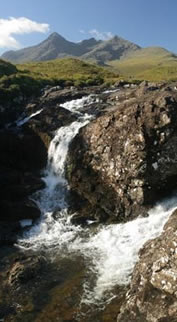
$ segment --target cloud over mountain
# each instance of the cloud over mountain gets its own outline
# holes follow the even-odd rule
[[[15,35],[25,34],[35,32],[39,32],[44,33],[48,31],[49,31],[49,25],[45,23],[39,23],[31,20],[25,17],[13,18],[15,17],[10,17],[7,19],[0,19],[0,48],[14,48],[16,49],[21,47],[20,43],[18,42],[14,36]]]
[[[80,29],[80,33],[87,35],[91,35],[93,37],[98,40],[107,40],[113,38],[114,35],[109,31],[107,32],[103,32],[99,31],[96,29],[92,29],[88,31],[86,31],[82,29],[81,31]]]
[[[46,39],[37,45],[14,51],[13,50],[6,52],[2,55],[2,58],[12,62],[19,63],[33,61],[42,61],[72,56],[73,57],[80,57],[80,59],[88,60],[94,62],[96,62],[100,64],[104,64],[108,61],[119,59],[125,56],[131,52],[140,49],[139,46],[115,35],[113,38],[105,40],[96,40],[95,38],[85,39],[78,43],[75,43],[67,40],[56,32],[54,32]]]

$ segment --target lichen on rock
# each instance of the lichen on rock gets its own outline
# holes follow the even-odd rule
[[[169,87],[160,85],[152,86],[144,83],[136,89],[126,91],[120,103],[113,99],[111,108],[106,108],[103,112],[101,116],[97,117],[94,121],[82,128],[71,144],[68,159],[68,169],[67,173],[69,182],[72,189],[83,199],[87,200],[90,205],[91,212],[96,213],[100,212],[99,221],[102,221],[102,213],[106,214],[108,220],[115,221],[131,218],[144,213],[159,199],[167,195],[176,187],[177,171],[177,114],[176,112],[177,100],[176,92],[169,89]]]

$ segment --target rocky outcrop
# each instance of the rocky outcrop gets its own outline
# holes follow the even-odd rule
[[[44,188],[45,184],[40,178],[39,170],[46,164],[47,156],[47,151],[44,145],[38,136],[34,133],[32,131],[26,135],[22,132],[8,131],[0,132],[1,149],[0,160],[0,223],[9,223],[9,233],[7,233],[7,224],[5,231],[8,236],[11,231],[10,223],[17,222],[22,219],[36,219],[40,217],[40,212],[35,203],[27,199],[33,193],[40,189]],[[1,235],[4,236],[4,234],[1,228]],[[4,240],[4,237],[0,239]]]
[[[22,132],[5,131],[0,133],[1,150],[0,159],[0,235],[0,245],[12,244],[16,241],[16,237],[20,232],[19,220],[26,219],[30,219],[34,220],[38,219],[40,215],[40,211],[35,203],[27,198],[38,190],[44,188],[45,184],[41,179],[39,170],[46,164],[47,156],[47,151],[44,145],[38,136],[30,130],[30,134],[26,135]]]
[[[45,258],[41,256],[31,256],[27,257],[23,256],[25,257],[17,258],[16,260],[13,264],[8,273],[8,279],[7,283],[12,287],[19,287],[20,284],[28,283],[29,281],[38,275],[43,268],[45,263]]]
[[[177,97],[175,89],[163,85],[143,83],[135,89],[129,88],[112,95],[112,105],[108,106],[103,115],[99,117],[81,130],[70,146],[70,151],[67,164],[67,174],[72,190],[76,192],[82,199],[87,201],[87,211],[95,215],[95,219],[102,221],[108,220],[115,221],[124,220],[141,213],[146,213],[147,209],[153,205],[156,200],[168,194],[172,189],[176,187],[177,173]]]
[[[177,237],[176,233],[177,227],[177,209],[171,216],[164,228],[164,231],[161,236],[153,240],[147,242],[141,250],[139,254],[140,258],[139,262],[135,266],[130,288],[127,294],[127,296],[118,316],[117,322],[141,321],[146,322],[161,322],[159,321],[173,322],[177,321],[177,262],[176,258],[177,248]]]
[[[62,126],[66,126],[77,119],[78,116],[71,112],[61,106],[64,103],[72,100],[79,99],[92,93],[100,93],[101,89],[100,87],[89,88],[85,89],[78,89],[74,87],[62,89],[58,86],[53,87],[47,86],[42,92],[41,96],[28,104],[26,107],[26,114],[29,115],[38,111],[42,111],[33,118],[30,119],[27,123],[23,125],[23,130],[27,135],[30,130],[40,137],[40,138],[48,150],[50,142],[54,135],[54,132]]]

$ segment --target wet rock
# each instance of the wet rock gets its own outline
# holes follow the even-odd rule
[[[42,103],[43,104],[53,104],[51,105],[57,104],[61,104],[67,101],[69,101],[81,98],[90,94],[94,94],[102,92],[100,86],[98,86],[92,87],[94,86],[86,88],[80,89],[79,89],[75,87],[66,88],[61,90],[62,89],[58,89],[55,87],[51,88],[48,90],[46,92],[43,96],[41,96],[40,100]]]
[[[4,131],[0,133],[1,150],[0,159],[0,166],[3,167],[15,169],[23,171],[30,171],[34,170],[36,171],[42,169],[46,165],[47,157],[47,150],[44,144],[40,138],[33,130],[29,129],[27,133],[25,133],[15,130],[11,131],[11,130]]]
[[[80,130],[79,134],[76,136],[71,144],[67,164],[67,174],[72,190],[89,202],[92,213],[99,213],[99,219],[101,222],[103,217],[107,216],[107,220],[118,221],[141,214],[146,214],[148,208],[152,206],[158,199],[168,194],[176,187],[177,173],[177,113],[176,111],[177,99],[176,93],[163,86],[145,83],[136,89],[123,90],[124,96],[121,102],[114,103],[114,107],[106,109],[104,114]],[[141,96],[139,92],[143,87]]]
[[[31,200],[26,199],[16,202],[12,202],[9,200],[3,200],[0,204],[0,222],[3,221],[5,221],[9,223],[19,221],[25,219],[31,219],[35,220],[39,218],[41,213],[35,202]]]
[[[15,241],[21,229],[14,229],[14,225],[20,220],[25,219],[30,219],[35,220],[40,217],[40,211],[35,203],[27,198],[35,192],[45,187],[44,183],[40,178],[40,170],[46,165],[47,157],[47,150],[39,136],[37,136],[31,129],[27,134],[15,129],[13,130],[5,130],[0,133],[1,150],[0,159],[0,212],[1,234],[0,241],[1,245],[6,244],[13,244]]]
[[[71,218],[71,223],[75,225],[87,226],[89,223],[90,222],[94,222],[94,219],[96,218],[92,217],[88,217],[77,214],[75,215]]]
[[[118,322],[139,321],[148,322],[173,321],[177,321],[177,261],[176,257],[177,249],[177,237],[176,233],[177,227],[177,210],[171,216],[164,228],[164,232],[157,238],[146,243],[139,253],[140,259],[136,265],[134,270],[130,288],[117,320]]]
[[[15,287],[19,286],[21,284],[28,283],[29,281],[37,276],[43,268],[45,261],[44,257],[40,256],[28,256],[30,257],[18,258],[16,259],[9,271],[8,282],[9,285]]]
[[[45,187],[45,183],[36,175],[36,176],[29,172],[23,172],[7,168],[1,168],[0,173],[0,192],[1,200],[7,200],[16,201],[20,199],[20,200],[26,197],[27,197],[35,192],[44,188]]]
[[[6,320],[4,318],[9,315],[14,314],[15,314],[15,310],[14,307],[9,305],[10,306],[6,305],[6,306],[0,304],[0,321],[3,322]]]
[[[76,120],[76,116],[74,114],[58,105],[54,105],[50,106],[46,103],[40,107],[44,110],[39,114],[33,118],[26,124],[23,126],[24,130],[24,133],[27,134],[31,132],[32,131],[43,143],[46,149],[48,149],[50,142],[54,136],[55,131],[59,129],[60,127],[68,125],[74,121]]]
[[[6,222],[1,221],[0,224],[0,246],[8,245],[12,245],[16,242],[18,233],[20,233],[21,227],[19,222],[14,222],[12,225],[12,221],[10,224]]]

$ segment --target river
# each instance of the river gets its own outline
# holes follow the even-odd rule
[[[77,120],[67,126],[59,128],[50,144],[48,152],[48,164],[42,175],[46,185],[46,188],[31,197],[37,202],[42,214],[41,219],[18,240],[18,248],[23,252],[43,253],[54,266],[59,268],[52,277],[49,274],[48,278],[57,279],[57,274],[62,275],[65,283],[70,278],[70,288],[68,299],[65,293],[61,292],[62,287],[56,283],[50,296],[60,304],[60,309],[54,309],[49,300],[48,308],[48,312],[55,312],[54,317],[41,314],[35,321],[81,321],[112,321],[109,315],[108,320],[99,317],[99,312],[102,311],[106,312],[106,308],[111,303],[115,303],[119,293],[129,284],[133,269],[138,259],[138,253],[140,249],[147,240],[157,237],[162,231],[164,225],[172,212],[177,206],[177,197],[175,196],[158,204],[149,211],[148,217],[140,217],[130,222],[122,224],[102,225],[96,227],[93,222],[88,222],[87,228],[73,225],[71,222],[72,215],[68,215],[68,200],[67,196],[70,192],[69,186],[65,176],[65,163],[70,143],[77,134],[79,130],[93,119],[94,115],[87,114],[85,111],[88,106],[99,100],[98,96],[91,95],[84,98],[64,103],[62,106],[78,116]],[[65,319],[66,314],[70,307],[74,308],[73,319]],[[70,298],[71,303],[69,307],[64,302],[62,296],[67,300]],[[21,225],[27,225],[31,223],[23,221]],[[62,306],[66,313],[62,313]],[[74,304],[74,297],[76,301]]]

